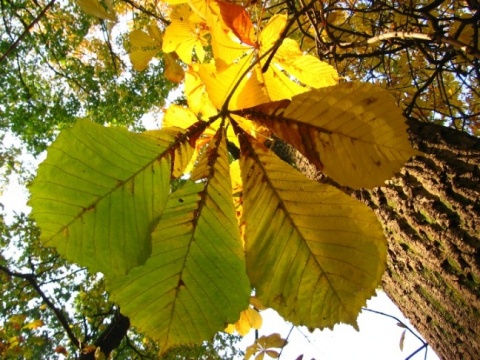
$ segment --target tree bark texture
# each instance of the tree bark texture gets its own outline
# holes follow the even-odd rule
[[[416,157],[406,165],[398,176],[391,180],[387,186],[357,193],[376,213],[383,225],[389,243],[387,270],[383,278],[384,290],[442,359],[480,359],[480,140],[465,133],[436,125],[409,120],[412,144],[426,155]]]
[[[480,359],[480,150],[480,139],[459,131],[429,123],[422,123],[410,118],[408,122],[413,147],[425,153],[408,162],[396,177],[388,181],[388,185],[370,190],[353,191],[342,187],[321,175],[300,155],[288,145],[281,141],[275,141],[268,145],[284,160],[293,164],[308,177],[333,184],[366,204],[373,209],[383,226],[388,242],[388,252],[387,269],[383,278],[383,289],[442,359]]]

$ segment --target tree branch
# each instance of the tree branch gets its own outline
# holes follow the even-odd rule
[[[457,40],[447,37],[430,34],[412,32],[402,31],[394,31],[381,34],[370,38],[364,41],[344,43],[339,43],[338,45],[343,48],[365,47],[381,41],[393,39],[409,39],[441,43],[447,44],[462,51],[463,52],[480,60],[480,51],[475,48]]]
[[[54,312],[58,320],[66,332],[68,337],[74,346],[80,349],[80,341],[76,337],[72,331],[68,320],[64,313],[59,309],[53,303],[45,294],[37,282],[34,274],[25,274],[12,271],[7,268],[7,267],[0,265],[0,270],[13,277],[20,278],[26,280],[34,289],[39,295],[47,306]]]
[[[416,354],[424,348],[426,352],[428,348],[428,343],[426,342],[409,327],[402,321],[396,317],[392,315],[382,312],[366,308],[362,308],[362,311],[366,311],[381,315],[396,320],[398,324],[409,332],[413,335],[422,343],[421,347],[416,350],[405,359],[406,360],[410,359]]]
[[[100,334],[95,342],[95,347],[100,349],[100,350],[105,356],[105,358],[108,358],[110,353],[119,346],[124,337],[125,337],[130,326],[129,318],[122,315],[119,310],[117,310],[112,321],[104,331]],[[80,360],[95,360],[95,350],[87,353],[82,353],[80,356]]]
[[[135,3],[134,1],[130,0],[120,0],[130,5],[134,8],[148,15],[153,17],[158,20],[162,21],[165,25],[169,25],[171,23],[163,17],[152,12],[148,10],[142,6]]]
[[[14,43],[12,43],[5,53],[1,56],[0,57],[0,63],[13,51],[17,48],[18,45],[29,32],[45,15],[48,10],[52,7],[56,0],[51,0],[40,13],[24,30],[23,32],[17,39]]]

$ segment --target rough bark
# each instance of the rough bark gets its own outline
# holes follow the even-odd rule
[[[480,352],[480,154],[480,139],[455,130],[410,120],[411,137],[415,147],[424,152],[425,156],[419,156],[408,163],[397,177],[390,181],[388,186],[361,193],[365,202],[375,210],[384,227],[389,243],[387,270],[383,278],[384,290],[442,359],[478,359]]]
[[[367,191],[355,191],[345,188],[341,188],[373,208],[383,226],[389,243],[387,270],[383,278],[383,289],[442,359],[479,359],[480,353],[480,155],[480,140],[465,133],[429,123],[423,123],[408,119],[413,146],[425,154],[415,157],[386,186]],[[289,146],[280,141],[276,141],[270,146],[280,157],[296,166],[310,177],[335,184],[321,175]]]

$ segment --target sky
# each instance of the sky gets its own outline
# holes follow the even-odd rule
[[[259,336],[268,335],[275,332],[280,333],[284,339],[288,337],[288,343],[282,352],[280,359],[297,359],[299,355],[304,355],[303,360],[312,359],[321,360],[404,360],[424,344],[407,330],[405,335],[403,351],[400,347],[400,339],[405,328],[398,326],[396,320],[379,314],[363,311],[358,317],[359,333],[353,327],[344,324],[336,325],[333,330],[315,330],[312,334],[305,328],[294,328],[286,322],[273,310],[262,311],[263,325],[259,332]],[[384,292],[380,290],[377,295],[367,302],[367,308],[396,317],[411,329],[418,334]],[[416,360],[424,359],[431,360],[439,359],[432,349],[428,348],[426,358],[424,349],[410,358]],[[255,335],[252,331],[243,340],[241,345],[244,349],[255,341]]]

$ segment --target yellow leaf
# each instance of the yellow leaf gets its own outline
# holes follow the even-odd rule
[[[154,49],[156,50],[144,51],[133,51],[129,53],[129,57],[133,67],[136,71],[141,71],[145,70],[148,66],[149,63],[154,56],[158,53],[159,49]]]
[[[318,87],[336,84],[336,72],[331,66],[312,57],[306,57],[302,61],[303,55],[295,43],[289,42],[284,46],[279,58],[275,57],[266,72],[262,70],[267,58],[257,62],[275,44],[286,24],[287,18],[282,15],[275,15],[270,20],[261,33],[259,45],[243,49],[222,44],[218,44],[218,53],[225,49],[228,56],[219,55],[214,58],[221,63],[220,67],[217,63],[202,64],[199,68],[198,75],[205,85],[209,97],[216,108],[221,109],[228,100],[228,109],[233,110],[246,108],[273,101],[290,98],[295,95],[310,90],[305,85]],[[242,51],[244,52],[244,56],[234,61],[233,60]],[[300,84],[293,77],[299,78]],[[306,70],[309,66],[313,70]],[[293,73],[284,74],[289,71]]]
[[[20,336],[13,336],[8,339],[8,348],[13,348],[17,346],[21,343],[22,339]]]
[[[263,351],[259,353],[255,358],[255,360],[262,360],[264,359],[265,351],[264,353]]]
[[[198,76],[204,84],[209,98],[214,106],[218,109],[222,108],[223,105],[232,91],[234,90],[238,81],[240,83],[239,88],[244,87],[248,80],[242,75],[250,64],[250,56],[248,56],[237,63],[232,64],[223,70],[218,72],[214,63],[202,64],[199,67]],[[234,95],[229,104],[229,109],[235,109],[242,108],[242,104],[258,104],[255,100],[255,95],[256,91],[252,88],[251,96],[238,100],[238,90]]]
[[[275,350],[270,349],[273,348],[282,348],[287,345],[287,341],[281,337],[279,333],[274,333],[267,336],[263,336],[257,339],[254,344],[247,347],[246,352],[245,359],[248,359],[256,353],[259,352],[254,359],[263,359],[265,354],[272,358],[279,358],[279,353]]]
[[[287,21],[287,16],[282,14],[277,14],[272,17],[267,24],[260,34],[259,39],[260,46],[263,51],[267,51],[269,49],[274,45],[281,35],[286,25]]]
[[[165,53],[164,56],[165,70],[164,74],[167,79],[173,82],[179,83],[183,80],[185,76],[185,72],[184,70],[177,61],[178,56],[174,53]]]
[[[272,133],[267,127],[263,125],[258,122],[249,120],[238,115],[232,114],[231,116],[237,124],[241,127],[243,131],[247,132],[248,134],[261,141],[272,140]]]
[[[8,319],[9,323],[19,326],[22,325],[25,320],[27,316],[23,314],[15,314],[17,315],[13,315]]]
[[[245,360],[249,360],[259,349],[256,342],[254,342],[254,343],[246,348],[245,356]]]
[[[252,296],[250,299],[250,304],[255,308],[259,310],[265,310],[267,309],[256,296]]]
[[[173,151],[174,155],[171,170],[171,174],[172,178],[178,178],[182,176],[185,172],[187,168],[191,161],[192,157],[194,153],[194,144],[197,138],[192,136],[188,138],[188,141],[183,141],[175,147]],[[155,138],[155,136],[162,134],[169,134],[173,136],[181,137],[185,130],[181,128],[177,127],[163,127],[159,130],[152,130],[146,131],[142,134]],[[198,136],[201,134],[197,134],[194,136]]]
[[[132,49],[129,54],[130,59],[135,70],[142,71],[147,68],[148,64],[151,60],[161,49],[162,43],[162,39],[160,31],[156,25],[154,28],[150,27],[148,34],[138,29],[132,31],[129,35],[129,41],[132,47]]]
[[[162,43],[162,39],[161,36],[158,38],[151,36],[152,35],[141,30],[136,29],[131,31],[129,35],[129,41],[133,48],[140,48],[140,50],[144,49],[161,47]],[[158,49],[155,50],[158,51]]]
[[[192,54],[194,49],[200,62],[204,62],[205,52],[203,46],[207,44],[205,37],[208,33],[202,20],[198,18],[188,4],[182,4],[174,7],[171,16],[172,21],[165,31],[163,46],[163,50],[165,53],[176,52],[182,61],[189,65],[192,61]]]
[[[220,8],[221,15],[224,22],[232,31],[238,38],[242,42],[249,45],[254,46],[256,39],[254,27],[250,17],[242,6],[221,1],[219,1],[218,4]]]
[[[273,63],[266,72],[263,72],[259,65],[255,69],[256,79],[265,93],[265,97],[268,98],[268,102],[281,100],[284,99],[289,99],[293,96],[308,90],[308,88],[306,88],[293,81],[291,77],[283,72],[283,70],[277,66],[277,63]],[[242,91],[248,91],[247,86]],[[241,98],[243,93],[238,96]]]
[[[213,1],[207,0],[188,0],[188,3],[193,11],[196,15],[196,21],[201,18],[201,21],[206,21],[209,16],[211,15],[211,11],[212,7],[216,7],[216,1],[214,0]]]
[[[97,347],[95,350],[94,356],[95,360],[106,360],[106,356],[105,355],[102,351],[100,347]]]
[[[103,7],[101,3],[97,0],[77,0],[77,3],[84,12],[88,14],[104,20],[116,21],[116,16],[115,12],[112,7],[107,8]]]
[[[163,39],[163,37],[162,32],[155,21],[153,21],[147,26],[147,30],[150,36],[154,39],[160,44],[162,43]]]
[[[230,110],[246,108],[270,101],[269,92],[272,89],[267,89],[265,84],[262,78],[263,74],[258,78],[257,74],[261,73],[260,65],[259,63],[247,77],[243,79],[232,98],[229,107]],[[254,58],[254,52],[248,56],[250,57],[245,57],[244,61],[250,61],[250,58]],[[243,68],[247,68],[250,64],[246,63]],[[233,68],[228,70],[232,72]]]
[[[280,348],[284,347],[287,343],[287,341],[281,337],[281,335],[277,333],[274,333],[267,336],[263,336],[261,341],[257,342],[265,349],[274,348]]]
[[[207,94],[205,85],[200,77],[198,73],[199,64],[191,64],[187,70],[185,76],[185,94],[190,110],[195,114],[197,114],[205,118],[216,115],[217,114],[217,110],[211,101]]]
[[[247,52],[251,51],[251,47],[245,45],[238,41],[232,31],[224,28],[217,23],[215,23],[210,26],[212,52],[215,60],[215,64],[218,70],[223,70],[228,65],[239,59]],[[211,22],[215,20],[218,22],[221,20],[212,18]]]
[[[406,332],[406,330],[404,330],[401,335],[399,343],[399,347],[401,351],[403,351],[405,338]]]
[[[275,359],[279,357],[279,353],[277,351],[273,350],[266,350],[265,353],[267,355],[271,358]]]
[[[334,187],[309,180],[302,174],[281,160],[272,152],[246,134],[240,133],[241,153],[240,162],[243,184],[243,214],[242,221],[245,225],[245,248],[248,274],[257,296],[265,306],[274,308],[287,320],[296,325],[304,325],[314,328],[332,328],[335,323],[344,322],[355,326],[358,313],[367,300],[374,294],[385,268],[387,247],[382,229],[373,211]]]
[[[218,131],[224,131],[223,125],[220,130],[218,130],[212,134],[209,140],[207,149],[199,157],[197,163],[190,176],[191,181],[196,181],[208,178],[210,175],[211,169],[212,157],[216,152],[216,146],[213,141],[215,138],[219,142]]]
[[[233,194],[237,194],[237,193],[241,192],[242,186],[241,176],[240,171],[239,162],[240,161],[236,160],[230,163],[230,174],[232,182],[232,188]]]
[[[239,320],[235,324],[235,329],[239,335],[244,336],[249,333],[251,329],[260,329],[262,325],[262,318],[260,314],[256,310],[249,306],[246,310],[241,312]]]
[[[261,316],[257,310],[251,307],[250,307],[243,313],[245,313],[245,317],[249,324],[251,328],[256,329],[260,329],[263,321]]]
[[[389,92],[369,83],[342,83],[336,86],[314,90],[296,96],[290,101],[283,101],[261,105],[253,109],[242,112],[243,116],[253,118],[270,129],[278,137],[290,143],[312,162],[320,170],[341,184],[355,188],[380,186],[398,171],[411,156],[418,154],[411,146],[409,141],[404,117]]]
[[[297,84],[289,78],[278,69],[269,69],[264,75],[259,65],[255,66],[253,72],[243,76],[251,64],[254,57],[254,52],[250,54],[219,71],[214,63],[202,64],[199,67],[198,76],[203,82],[208,95],[213,105],[218,109],[222,108],[225,102],[229,99],[229,110],[243,109],[276,100],[290,98],[295,94],[305,91],[306,89]]]
[[[38,320],[34,320],[28,323],[23,326],[23,329],[29,329],[31,330],[36,329],[44,325],[43,321],[40,319],[36,319]]]
[[[236,329],[235,328],[235,324],[228,324],[226,328],[223,330],[227,333],[232,334],[234,333]]]
[[[198,121],[197,117],[189,110],[179,105],[172,104],[166,110],[163,118],[162,127],[179,127],[185,129],[189,127]]]
[[[188,109],[182,107],[178,105],[172,104],[166,111],[164,115],[162,126],[165,127],[179,127],[185,129],[193,125],[199,121],[195,115]],[[181,173],[190,173],[197,160],[198,156],[200,152],[200,148],[204,145],[202,141],[196,140],[194,146],[191,144],[189,145],[193,147],[193,153],[189,153],[190,159],[187,164],[179,165],[179,172],[174,175],[177,177],[181,176]]]
[[[321,61],[317,58],[313,56],[305,54],[301,51],[297,42],[291,39],[285,38],[275,55],[275,60],[289,75],[293,76],[301,83],[312,88],[317,88],[336,85],[338,81],[338,76],[337,72],[332,66],[325,62]]]

